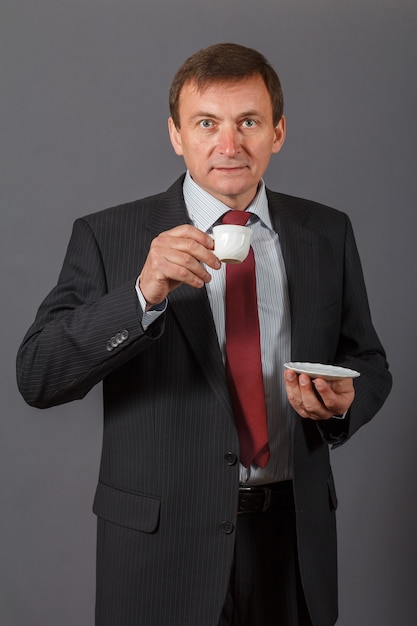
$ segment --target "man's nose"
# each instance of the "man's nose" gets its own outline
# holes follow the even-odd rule
[[[237,129],[232,127],[222,128],[219,135],[218,145],[218,149],[220,153],[225,155],[232,156],[240,151],[241,144],[240,143],[240,137]]]

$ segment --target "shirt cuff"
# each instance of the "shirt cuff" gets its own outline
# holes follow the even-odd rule
[[[141,324],[145,332],[149,327],[153,323],[167,310],[168,301],[166,297],[161,303],[154,305],[147,310],[146,309],[147,304],[145,299],[140,289],[139,284],[139,277],[135,286],[135,287],[138,298],[142,311],[142,315]]]
[[[330,419],[342,420],[346,418],[348,411],[349,410],[345,411],[343,415],[339,416],[332,416],[332,418]]]

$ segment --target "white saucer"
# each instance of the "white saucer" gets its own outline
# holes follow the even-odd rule
[[[361,375],[355,370],[350,369],[338,366],[326,365],[326,364],[303,362],[288,362],[290,363],[283,363],[286,368],[291,369],[298,373],[304,373],[313,378],[321,377],[325,380],[332,380],[344,378],[355,378]]]

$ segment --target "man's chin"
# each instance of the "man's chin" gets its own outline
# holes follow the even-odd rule
[[[226,193],[237,194],[244,192],[254,185],[254,183],[247,168],[239,168],[235,169],[217,169],[212,171],[211,180],[212,187],[222,190]]]
[[[206,188],[206,191],[219,200],[231,208],[246,208],[250,203],[256,194],[257,190],[257,185],[250,186],[246,185],[245,186],[233,185],[214,185]]]

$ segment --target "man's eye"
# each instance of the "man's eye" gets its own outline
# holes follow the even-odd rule
[[[200,122],[200,126],[204,128],[209,128],[213,126],[213,122],[210,120],[205,119]]]
[[[251,128],[255,126],[256,126],[256,121],[251,119],[246,119],[248,120],[244,120],[243,125],[243,126],[247,128]]]

